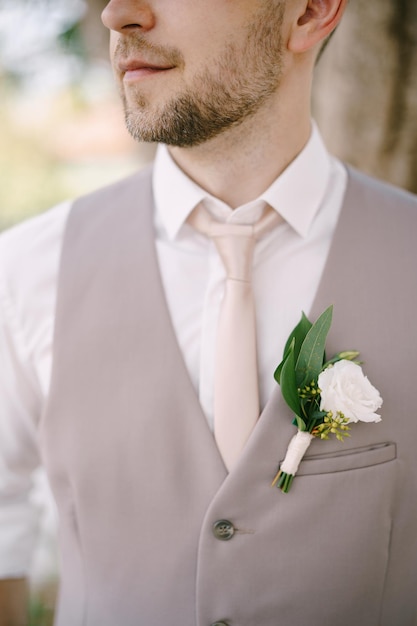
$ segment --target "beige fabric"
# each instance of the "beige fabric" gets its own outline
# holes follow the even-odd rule
[[[255,307],[251,280],[252,276],[253,255],[256,240],[282,221],[277,213],[269,209],[255,225],[246,225],[222,223],[212,218],[201,203],[188,218],[188,223],[214,241],[226,271],[226,287],[218,323],[215,365],[214,418],[214,434],[220,453],[229,472],[235,464],[259,417],[259,399]]]
[[[311,315],[314,320],[329,304],[334,304],[334,320],[328,342],[328,354],[345,349],[359,349],[369,377],[384,399],[380,424],[354,424],[349,441],[313,441],[288,495],[269,487],[294,431],[292,416],[277,386],[233,470],[227,474],[185,366],[172,327],[160,277],[153,235],[151,181],[149,171],[77,201],[69,217],[62,255],[54,346],[54,365],[49,403],[40,428],[42,453],[59,510],[60,524],[61,584],[56,626],[205,626],[222,621],[234,626],[415,626],[417,614],[417,471],[416,456],[417,426],[413,377],[417,369],[415,314],[417,307],[416,266],[417,203],[415,198],[351,171],[345,201]],[[220,541],[212,531],[215,521],[229,519],[236,531],[229,541]]]

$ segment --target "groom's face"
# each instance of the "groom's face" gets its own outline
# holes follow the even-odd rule
[[[188,146],[199,144],[238,124],[263,106],[279,87],[282,73],[284,0],[111,0],[102,14],[103,23],[111,30],[111,54],[114,69],[124,104],[128,128],[136,139],[148,141],[158,141],[172,145]]]

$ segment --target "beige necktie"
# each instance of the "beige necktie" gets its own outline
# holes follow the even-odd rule
[[[198,231],[213,239],[224,265],[227,276],[225,294],[220,313],[217,336],[215,363],[214,398],[214,432],[217,445],[228,470],[232,468],[241,452],[259,416],[259,403],[255,309],[251,281],[253,254],[256,240],[281,221],[280,215],[270,209],[255,225],[246,225],[222,223],[212,218],[203,206],[199,205],[188,218],[188,223]]]

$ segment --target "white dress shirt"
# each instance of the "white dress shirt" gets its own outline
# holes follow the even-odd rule
[[[213,243],[193,230],[185,221],[197,203],[203,202],[217,219],[238,223],[251,223],[257,221],[266,203],[281,214],[286,221],[257,243],[254,258],[253,285],[257,314],[258,351],[261,405],[265,405],[275,385],[273,373],[281,357],[286,338],[299,319],[302,311],[309,312],[322,274],[345,191],[347,176],[343,165],[327,153],[317,129],[313,126],[311,137],[302,152],[258,199],[233,210],[192,182],[175,164],[164,146],[158,147],[153,176],[155,203],[156,246],[164,286],[173,324],[186,365],[210,425],[212,421],[215,333],[225,280],[224,268]],[[30,499],[33,470],[40,465],[37,426],[48,393],[52,362],[52,341],[60,249],[71,202],[67,202],[0,235],[0,578],[24,575],[28,572],[37,529],[37,512]]]

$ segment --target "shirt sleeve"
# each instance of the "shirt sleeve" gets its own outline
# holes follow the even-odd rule
[[[37,439],[36,422],[41,410],[41,400],[35,377],[29,360],[25,354],[24,344],[5,277],[1,253],[0,255],[0,578],[10,578],[28,575],[34,548],[37,539],[38,511],[31,499],[33,473],[40,463]]]
[[[43,472],[35,471],[41,464],[38,428],[48,394],[52,364],[52,344],[60,255],[67,217],[73,201],[66,201],[45,212],[24,222],[0,235],[0,578],[27,576],[36,562],[32,556],[39,557],[38,539],[45,538],[45,516],[49,509],[49,490],[40,489],[39,478]]]

